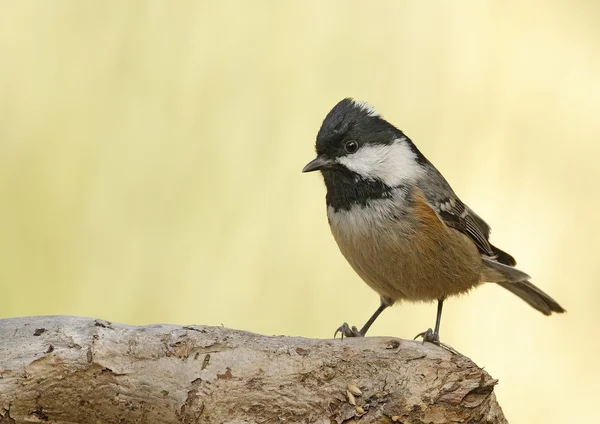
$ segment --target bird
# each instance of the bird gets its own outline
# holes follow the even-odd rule
[[[387,121],[368,103],[346,97],[335,105],[326,116],[316,136],[316,157],[303,168],[302,172],[320,171],[326,187],[327,216],[332,234],[342,254],[361,279],[380,296],[380,305],[361,329],[343,323],[335,332],[347,337],[362,337],[385,309],[398,302],[437,302],[436,326],[416,335],[425,341],[440,345],[440,325],[444,301],[450,296],[462,294],[484,283],[494,283],[511,292],[545,315],[566,312],[554,299],[530,282],[531,276],[516,268],[514,257],[490,243],[490,226],[458,197],[444,177],[405,133]]]

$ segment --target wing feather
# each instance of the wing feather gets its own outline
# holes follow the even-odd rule
[[[494,246],[489,242],[489,238],[491,229],[487,223],[459,199],[454,196],[435,202],[431,205],[445,224],[469,236],[483,255],[494,258],[499,262],[511,266],[516,266],[516,261],[512,256]]]

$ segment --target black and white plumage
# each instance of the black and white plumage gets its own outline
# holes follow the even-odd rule
[[[514,257],[490,244],[490,226],[458,198],[446,180],[403,132],[385,120],[370,105],[347,98],[338,103],[327,115],[318,133],[316,143],[317,157],[304,168],[304,172],[321,170],[327,190],[328,219],[335,239],[347,260],[364,281],[381,296],[381,306],[361,330],[351,329],[345,324],[340,329],[347,336],[364,335],[377,316],[387,307],[399,300],[420,301],[438,300],[438,317],[435,331],[429,330],[423,334],[425,340],[437,342],[443,301],[448,296],[464,292],[484,282],[494,282],[509,290],[546,315],[565,311],[558,303],[529,282],[530,276],[513,267],[517,264]]]

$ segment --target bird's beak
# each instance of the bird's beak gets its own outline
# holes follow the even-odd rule
[[[334,163],[330,160],[319,156],[313,160],[306,165],[303,169],[302,172],[310,172],[324,169],[332,165]]]

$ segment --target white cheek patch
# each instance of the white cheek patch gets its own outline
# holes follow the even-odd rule
[[[417,161],[416,154],[412,151],[407,143],[402,139],[398,139],[389,145],[363,145],[356,153],[337,158],[337,162],[366,179],[375,180],[380,180],[390,187],[396,187],[408,181],[414,181],[424,171]]]

